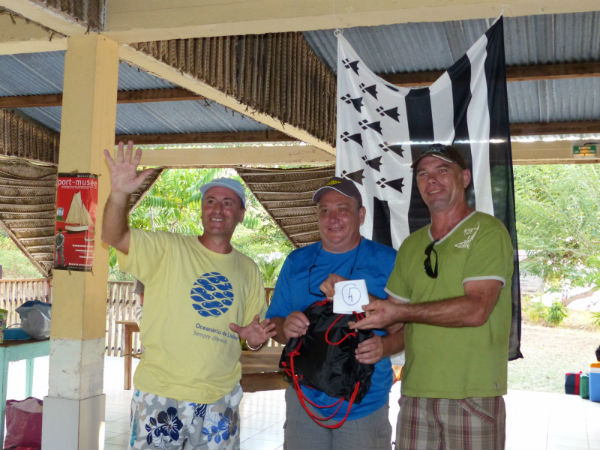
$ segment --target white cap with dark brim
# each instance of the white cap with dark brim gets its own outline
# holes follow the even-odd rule
[[[205,184],[200,187],[200,191],[203,199],[205,193],[210,189],[214,187],[223,187],[227,188],[231,190],[240,198],[243,209],[246,205],[246,200],[244,188],[240,182],[234,179],[228,178],[216,178],[210,182]]]

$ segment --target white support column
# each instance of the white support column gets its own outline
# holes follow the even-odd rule
[[[92,272],[54,270],[53,314],[51,330],[49,395],[44,400],[42,446],[43,450],[91,450],[104,448],[104,431],[105,397],[103,393],[103,381],[108,263],[108,248],[100,242],[103,207],[110,189],[108,169],[104,161],[103,150],[114,146],[118,81],[118,46],[115,42],[96,34],[69,37],[65,63],[60,149],[58,172],[98,173],[98,205],[94,238],[95,254]]]

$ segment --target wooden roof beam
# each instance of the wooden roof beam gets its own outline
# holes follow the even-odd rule
[[[510,130],[511,136],[528,136],[551,135],[570,135],[593,134],[600,134],[600,120],[591,120],[589,121],[552,122],[544,123],[514,123],[510,125]]]
[[[217,132],[180,133],[174,134],[152,134],[130,135],[117,135],[115,141],[116,144],[120,141],[126,142],[131,140],[137,145],[157,145],[192,144],[242,143],[263,142],[298,142],[295,138],[291,137],[286,134],[276,130],[264,130],[260,131]]]
[[[35,53],[39,52],[65,50],[67,45],[65,37],[48,29],[21,17],[8,11],[0,9],[0,55],[5,55],[23,53]]]
[[[329,165],[335,163],[335,155],[313,146],[301,145],[288,145],[286,146],[249,146],[225,148],[196,148],[190,147],[182,149],[171,150],[167,149],[161,150],[143,150],[141,164],[146,166],[175,167],[189,168],[194,167],[217,167],[256,166],[305,165]]]
[[[47,6],[42,2],[34,0],[0,0],[0,6],[44,27],[66,36],[81,34],[88,32],[86,24],[79,22],[74,18]]]
[[[115,142],[132,140],[137,145],[206,144],[268,142],[297,142],[294,138],[277,130],[218,132],[163,134],[118,135]],[[593,120],[589,121],[561,122],[533,123],[514,123],[510,125],[511,136],[527,136],[569,134],[577,135],[582,134],[600,134],[600,120]]]
[[[225,2],[199,2],[195,0],[178,0],[172,3],[161,0],[106,0],[106,28],[104,33],[116,40],[125,43],[182,38],[267,33],[380,25],[398,23],[464,20],[497,17],[502,11],[506,17],[591,11],[598,10],[597,0],[572,0],[568,2],[552,0],[504,0],[501,5],[495,0],[457,0],[450,2],[446,0],[406,0],[401,2],[393,0],[307,0],[300,2],[293,0],[232,0]]]
[[[117,97],[117,103],[140,103],[155,102],[178,101],[196,101],[205,99],[205,97],[201,96],[182,88],[163,88],[159,89],[151,89],[128,91],[119,91]],[[43,95],[12,96],[0,97],[0,108],[17,108],[62,106],[62,94],[45,94]]]
[[[595,77],[600,76],[600,61],[591,61],[593,62],[577,63],[543,64],[529,65],[508,66],[506,70],[507,82],[530,81],[574,78]],[[434,82],[442,75],[444,71],[440,70],[434,71],[426,71],[407,73],[383,74],[379,74],[380,77],[397,86],[405,87],[424,86],[429,86]]]

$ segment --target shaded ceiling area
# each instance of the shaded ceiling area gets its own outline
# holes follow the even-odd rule
[[[0,1],[0,223],[44,275],[51,274],[55,184],[59,155],[65,54],[69,37],[96,32],[118,42],[120,56],[115,141],[132,139],[145,148],[141,164],[157,168],[154,175],[132,201],[133,208],[165,167],[234,167],[296,247],[318,240],[312,192],[334,173],[336,129],[336,24],[370,67],[390,83],[400,86],[425,86],[431,84],[485,31],[500,11],[494,4],[481,1],[449,5],[440,0],[425,5],[401,6],[391,0],[369,3],[347,0],[312,2],[308,5],[262,0],[206,5],[188,0],[177,1],[176,7],[157,0],[63,2],[56,0]],[[562,5],[541,1],[524,4],[515,0],[504,4],[508,99],[514,161],[519,162],[573,162],[569,151],[572,143],[600,139],[600,9],[592,2],[579,0]],[[304,167],[283,170],[276,167]],[[39,186],[39,196],[31,194]]]

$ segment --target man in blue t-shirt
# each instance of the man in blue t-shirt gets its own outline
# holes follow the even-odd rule
[[[359,229],[366,216],[360,193],[351,180],[335,177],[316,191],[312,199],[318,205],[318,219],[321,241],[294,251],[288,256],[282,268],[267,315],[276,325],[276,340],[284,344],[291,338],[302,336],[306,333],[309,322],[303,311],[314,302],[325,298],[320,285],[327,279],[364,279],[370,294],[380,297],[386,297],[384,289],[395,262],[395,250],[362,237]],[[330,429],[316,424],[302,408],[293,387],[286,389],[286,422],[284,428],[285,449],[290,450],[303,450],[314,447],[320,450],[389,449],[391,444],[391,428],[388,416],[388,399],[393,377],[389,356],[403,349],[403,337],[400,325],[384,330],[376,330],[375,336],[359,344],[356,354],[357,361],[375,366],[369,391],[359,404],[354,404],[345,423],[337,429]],[[318,390],[303,386],[302,390],[310,402],[320,405],[331,405],[337,400]],[[317,415],[325,417],[332,416],[326,424],[336,423],[346,415],[348,404],[345,400],[341,406],[318,410]]]

